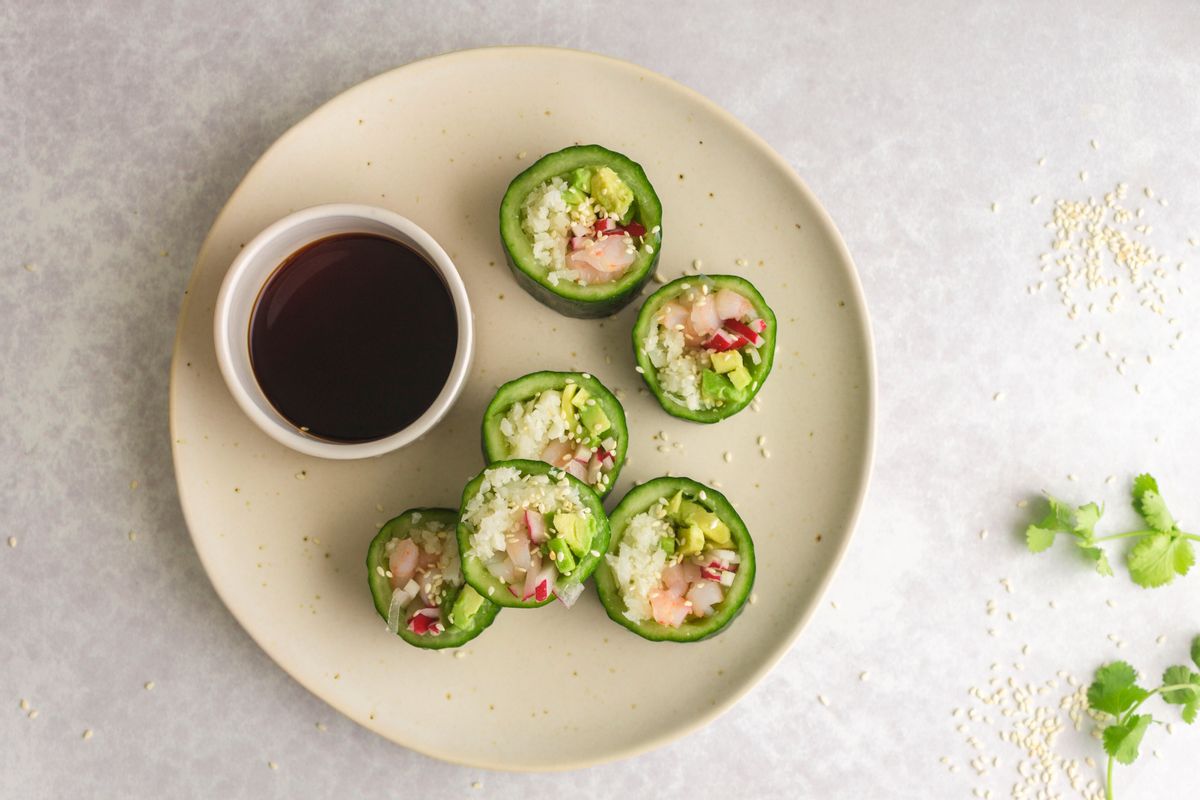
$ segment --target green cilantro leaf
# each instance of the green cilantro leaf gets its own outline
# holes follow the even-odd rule
[[[1052,496],[1047,495],[1050,511],[1048,517],[1042,522],[1042,526],[1061,531],[1072,531],[1074,527],[1072,519],[1073,513],[1072,507]]]
[[[1096,672],[1094,682],[1088,687],[1087,698],[1092,709],[1118,716],[1128,710],[1136,703],[1148,697],[1150,693],[1136,684],[1137,676],[1133,667],[1126,662],[1118,661],[1101,666]]]
[[[1094,540],[1094,528],[1104,511],[1094,503],[1089,503],[1078,508],[1075,519],[1074,532],[1079,536],[1088,541]]]
[[[1029,551],[1033,553],[1040,553],[1052,546],[1056,536],[1057,531],[1035,525],[1029,525],[1026,531],[1026,540]]]
[[[1153,477],[1148,474],[1142,474],[1135,478],[1132,491],[1134,508],[1145,520],[1150,527],[1161,532],[1171,532],[1175,527],[1175,522],[1159,492],[1157,483]]]
[[[1158,587],[1171,582],[1177,574],[1185,576],[1196,559],[1190,542],[1180,534],[1158,533],[1145,536],[1128,552],[1127,561],[1132,579],[1138,584],[1147,588]]]
[[[1108,560],[1106,552],[1101,547],[1087,546],[1081,542],[1080,545],[1083,553],[1091,560],[1095,562],[1095,568],[1100,575],[1110,577],[1114,575],[1112,568]]]
[[[1200,669],[1200,634],[1192,642],[1190,654],[1193,661]]]
[[[1163,687],[1181,687],[1179,688],[1165,689],[1160,693],[1166,703],[1182,706],[1181,713],[1185,722],[1191,724],[1195,719],[1200,706],[1200,674],[1194,673],[1186,666],[1171,666],[1163,673]]]
[[[1137,758],[1139,745],[1153,718],[1149,715],[1134,715],[1122,724],[1115,724],[1108,727],[1103,731],[1103,742],[1105,751],[1117,761],[1126,765],[1130,764]]]

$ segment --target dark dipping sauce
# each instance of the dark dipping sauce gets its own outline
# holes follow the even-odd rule
[[[317,437],[338,442],[363,442],[387,437],[410,425],[430,407],[442,389],[451,370],[457,345],[457,316],[452,298],[439,273],[424,257],[403,244],[381,236],[363,233],[332,236],[306,245],[278,267],[261,290],[250,321],[249,339],[252,367],[258,383],[274,407],[295,426]]]

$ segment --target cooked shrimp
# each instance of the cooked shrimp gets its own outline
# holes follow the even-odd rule
[[[714,606],[722,601],[723,595],[719,585],[710,581],[700,580],[692,584],[685,598],[692,603],[691,612],[694,616],[703,617],[710,615]]]
[[[542,452],[540,458],[543,461],[557,467],[564,467],[568,461],[574,457],[575,448],[570,441],[556,440],[552,440]]]
[[[669,627],[679,627],[685,620],[689,612],[689,604],[683,598],[665,590],[653,590],[648,596],[655,621]]]
[[[406,585],[416,572],[421,552],[417,544],[410,539],[402,539],[397,544],[389,558],[389,569],[392,574],[390,579],[393,589]]]
[[[717,312],[716,305],[712,298],[706,296],[694,302],[689,316],[688,327],[692,333],[700,337],[704,337],[720,329],[722,320]]]
[[[751,314],[753,308],[749,300],[740,294],[729,289],[720,289],[714,297],[715,309],[721,321],[730,319],[739,320]]]
[[[579,249],[571,251],[567,257],[568,268],[577,272],[586,284],[609,282],[617,278],[635,259],[636,251],[630,252],[633,248],[629,236],[606,236],[595,242],[587,242]]]

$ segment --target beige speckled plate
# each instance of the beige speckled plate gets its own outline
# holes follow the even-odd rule
[[[327,103],[280,138],[255,165],[222,211],[199,255],[179,324],[170,391],[175,463],[182,504],[198,552],[221,598],[259,644],[304,686],[359,723],[407,747],[454,762],[518,771],[572,768],[627,756],[667,742],[713,719],[752,686],[791,644],[813,611],[848,542],[867,483],[872,450],[874,371],[867,315],[851,259],[828,217],[788,165],[753,133],[702,96],[642,68],[595,55],[543,48],[494,48],[456,53],[411,64],[363,83]],[[756,540],[759,569],[754,601],[723,635],[694,645],[651,644],[608,621],[592,589],[571,609],[505,610],[490,629],[457,654],[419,651],[390,635],[373,608],[365,579],[364,553],[379,524],[411,505],[455,506],[465,480],[481,468],[478,422],[497,383],[542,368],[590,370],[625,398],[631,433],[630,460],[609,507],[636,481],[672,472],[719,484],[739,509]],[[374,203],[411,217],[444,245],[463,275],[477,315],[476,369],[455,409],[426,439],[397,453],[363,462],[332,462],[301,456],[268,439],[239,411],[222,381],[212,346],[212,314],[219,285],[240,244],[291,210],[326,202]],[[708,428],[672,419],[639,386],[628,337],[637,304],[606,322],[571,320],[552,313],[518,289],[505,266],[497,230],[497,207],[509,180],[543,152],[592,141],[626,153],[645,167],[664,204],[662,272],[672,278],[701,258],[707,271],[746,274],[763,292],[779,316],[780,357],[761,394],[762,408]],[[574,96],[582,85],[591,97],[615,98],[619,119]],[[765,435],[771,458],[761,456],[757,437]]]

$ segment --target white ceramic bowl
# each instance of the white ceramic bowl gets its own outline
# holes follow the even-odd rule
[[[350,204],[330,204],[311,207],[295,212],[266,228],[242,249],[225,276],[217,299],[214,321],[216,356],[225,381],[236,402],[255,424],[274,440],[304,454],[331,459],[356,459],[381,455],[413,442],[435,426],[456,401],[466,381],[474,349],[473,321],[466,289],[452,261],[440,245],[419,226],[399,214],[373,206]],[[391,238],[420,252],[438,271],[451,296],[457,314],[458,344],[449,376],[434,402],[417,420],[393,435],[366,442],[341,443],[322,439],[300,430],[276,410],[259,386],[252,369],[249,344],[250,320],[261,289],[281,263],[307,244],[336,234],[369,233]]]

